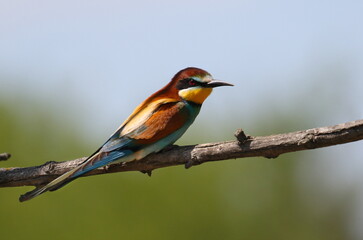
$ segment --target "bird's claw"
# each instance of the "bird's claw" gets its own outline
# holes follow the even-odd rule
[[[189,161],[185,163],[185,169],[188,169],[193,166],[193,163],[190,159]]]
[[[160,152],[166,152],[176,148],[180,146],[173,144],[171,145],[169,145],[163,148]]]
[[[139,172],[142,172],[140,173],[147,174],[150,178],[152,175],[152,170],[143,170]]]

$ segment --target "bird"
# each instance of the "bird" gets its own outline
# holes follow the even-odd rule
[[[86,173],[98,168],[115,163],[122,162],[136,161],[143,158],[152,153],[158,152],[172,144],[182,136],[193,122],[199,113],[203,103],[210,94],[214,88],[224,86],[233,86],[233,84],[216,80],[206,71],[202,69],[194,67],[189,67],[178,71],[168,84],[158,91],[142,102],[109,138],[108,140],[83,162],[79,165],[45,185],[19,197],[20,202],[26,201],[46,192],[56,190],[76,179]]]

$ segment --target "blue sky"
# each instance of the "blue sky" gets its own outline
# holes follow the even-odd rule
[[[107,118],[117,109],[122,109],[126,117],[140,101],[165,84],[179,70],[190,65],[205,68],[216,77],[237,84],[234,90],[224,89],[210,99],[211,106],[222,102],[245,102],[246,98],[261,102],[271,92],[279,92],[278,96],[274,96],[273,101],[282,101],[309,85],[309,73],[341,63],[355,87],[348,96],[355,99],[361,95],[363,70],[363,31],[361,27],[363,5],[362,1],[222,1],[152,1],[9,1],[1,1],[0,6],[0,29],[2,33],[0,44],[0,71],[4,77],[0,80],[3,86],[0,91],[6,93],[26,89],[29,95],[38,97],[42,100],[62,102],[65,94],[70,102],[87,106],[82,109],[97,122],[102,118]],[[241,103],[248,109],[247,103]],[[97,107],[97,114],[92,110]],[[214,111],[220,111],[220,106]]]

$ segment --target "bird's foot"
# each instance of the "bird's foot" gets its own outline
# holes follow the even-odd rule
[[[163,148],[160,152],[166,152],[176,148],[180,146],[173,144],[171,145],[169,145]]]
[[[147,174],[150,178],[152,175],[152,170],[143,170],[139,172],[142,172],[140,173]]]
[[[190,160],[186,162],[184,166],[185,166],[185,169],[187,169],[191,168],[194,164],[192,159],[190,159]]]
[[[192,167],[193,166],[199,165],[203,163],[203,161],[201,161],[200,156],[201,155],[199,155],[197,150],[198,146],[191,146],[190,158],[187,160],[184,166],[185,166],[185,169],[188,169]]]

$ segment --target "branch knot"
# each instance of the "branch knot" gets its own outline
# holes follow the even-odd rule
[[[251,136],[247,136],[242,129],[238,129],[235,133],[234,135],[241,144],[245,143],[247,141],[252,138]]]
[[[297,145],[306,147],[308,149],[312,149],[316,148],[315,144],[316,140],[316,135],[317,134],[309,132],[311,133],[306,133],[301,140],[298,141]]]

